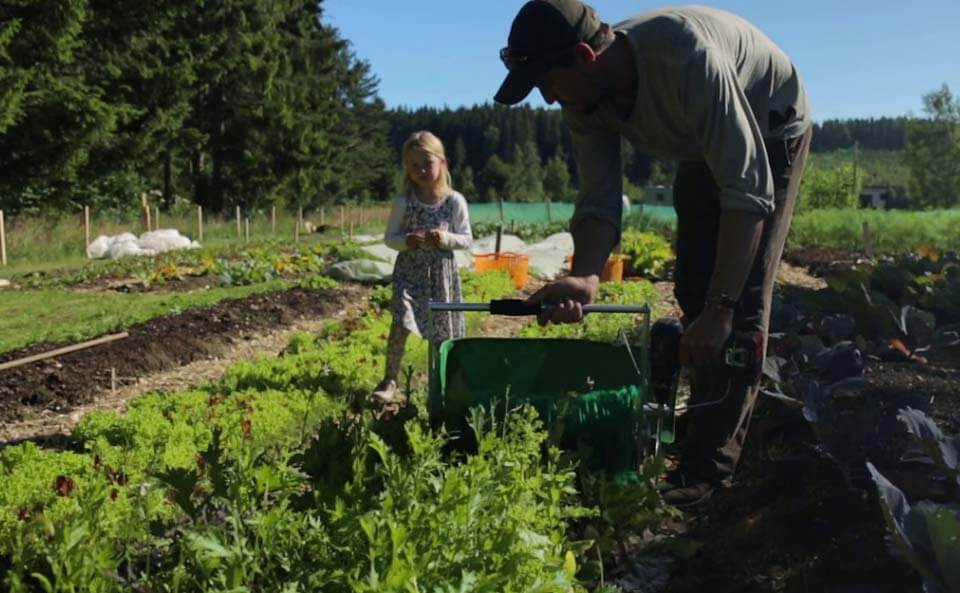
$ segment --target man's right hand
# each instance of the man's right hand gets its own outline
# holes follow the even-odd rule
[[[530,304],[543,304],[547,305],[538,317],[538,322],[542,326],[550,322],[557,323],[569,323],[578,322],[583,319],[583,305],[592,303],[596,297],[599,277],[595,275],[587,276],[567,276],[545,286],[528,298],[526,302]]]
[[[422,232],[418,232],[414,233],[411,233],[406,236],[406,244],[407,248],[411,250],[415,250],[419,248],[424,243],[425,239],[425,234]]]

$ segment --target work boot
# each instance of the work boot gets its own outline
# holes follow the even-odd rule
[[[697,478],[693,476],[688,476],[678,469],[669,473],[661,487],[660,492],[665,503],[678,508],[690,508],[698,506],[709,500],[719,486],[717,482]]]
[[[382,405],[401,404],[406,402],[406,398],[398,389],[396,380],[388,379],[381,382],[375,389],[371,395],[372,399],[377,403]]]

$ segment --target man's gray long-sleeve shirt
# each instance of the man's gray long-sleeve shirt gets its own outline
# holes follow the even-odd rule
[[[784,52],[749,22],[726,11],[702,6],[683,6],[645,12],[613,26],[618,35],[624,35],[632,47],[638,73],[638,91],[633,110],[625,120],[606,104],[590,114],[580,114],[564,108],[564,118],[571,132],[580,179],[580,196],[571,229],[585,216],[594,216],[620,227],[622,202],[621,135],[641,150],[661,158],[706,161],[720,188],[721,208],[767,214],[773,211],[773,185],[764,142],[785,140],[804,134],[811,121],[804,88],[793,64]]]

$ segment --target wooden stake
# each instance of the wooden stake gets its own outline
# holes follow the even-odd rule
[[[151,231],[151,215],[146,191],[140,194],[143,217],[143,223],[145,228],[145,232]]]
[[[6,244],[5,231],[5,227],[4,214],[3,210],[0,210],[0,265],[6,266],[7,264]]]
[[[84,206],[84,224],[85,238],[84,251],[90,244],[90,210],[88,206]]]
[[[236,216],[236,223],[237,235],[238,239],[242,239],[241,218],[241,209],[239,205],[238,205],[235,212]]]
[[[302,208],[298,208],[298,217],[297,221],[298,229],[298,234],[304,230],[303,227],[303,208],[301,207]]]
[[[272,205],[271,212],[271,234],[274,235],[276,234],[276,207]]]
[[[159,208],[158,206],[154,208],[154,228],[159,230],[160,226],[160,217]]]
[[[344,206],[340,206],[340,228],[341,234],[343,234],[345,230],[345,210]]]
[[[244,219],[245,233],[245,242],[248,243],[250,242],[250,222],[248,217]]]
[[[197,210],[198,232],[198,241],[202,242],[204,237],[203,224],[203,211],[202,206],[197,205]]]
[[[130,335],[126,332],[110,335],[50,351],[45,353],[29,356],[0,364],[0,371],[6,370],[47,359],[119,340],[127,338]]]
[[[863,224],[863,233],[864,251],[867,259],[874,259],[874,248],[868,222],[864,221]]]

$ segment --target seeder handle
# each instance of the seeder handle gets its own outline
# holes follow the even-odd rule
[[[528,304],[521,300],[517,299],[505,299],[501,300],[490,300],[489,311],[492,315],[515,316],[537,316],[541,311],[541,306],[534,304]]]
[[[539,305],[531,305],[520,299],[505,299],[501,300],[493,300],[488,303],[463,303],[429,302],[430,311],[455,311],[459,312],[470,311],[488,312],[494,315],[515,316],[536,316],[543,310],[549,309],[551,305],[547,304]],[[649,305],[588,304],[583,306],[584,313],[613,313],[646,314],[650,312]]]

